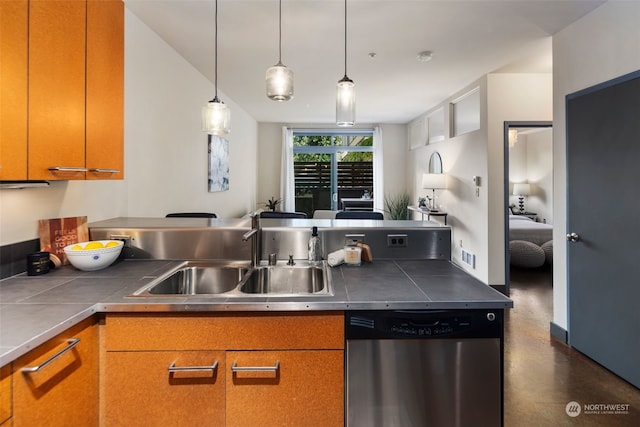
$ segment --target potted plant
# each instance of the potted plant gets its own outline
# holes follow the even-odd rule
[[[274,197],[273,197],[267,201],[264,205],[271,211],[276,211],[276,210],[278,206],[281,202],[281,199],[277,199]]]
[[[406,220],[408,217],[408,207],[410,203],[411,197],[406,193],[402,193],[398,195],[386,196],[384,201],[385,205],[385,211],[389,213],[389,219],[396,220]]]

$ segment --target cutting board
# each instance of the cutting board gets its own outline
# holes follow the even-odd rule
[[[55,256],[60,260],[63,265],[69,263],[63,248],[70,244],[88,241],[89,235],[86,215],[80,217],[56,218],[39,220],[39,230],[41,251],[51,252],[52,258]]]

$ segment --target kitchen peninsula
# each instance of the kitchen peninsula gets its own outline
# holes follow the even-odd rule
[[[99,272],[81,272],[67,265],[44,276],[19,275],[0,281],[0,366],[13,366],[14,382],[24,377],[20,360],[39,346],[47,346],[50,351],[61,350],[72,336],[65,336],[66,331],[82,326],[95,331],[94,343],[90,347],[101,362],[95,373],[95,396],[99,396],[100,416],[111,426],[136,416],[168,423],[168,418],[158,419],[158,407],[140,405],[139,392],[152,365],[165,374],[149,381],[150,390],[142,393],[154,403],[153,388],[179,385],[196,394],[176,395],[167,390],[174,404],[192,402],[179,412],[183,422],[190,416],[200,416],[200,408],[195,407],[204,384],[215,388],[204,393],[214,393],[222,403],[210,414],[213,419],[226,419],[226,425],[238,425],[258,419],[267,424],[277,425],[282,414],[269,410],[269,419],[259,408],[273,408],[283,399],[288,418],[298,411],[327,425],[345,416],[344,391],[345,313],[357,311],[426,311],[490,309],[498,313],[513,306],[512,301],[469,275],[436,250],[432,259],[416,259],[400,251],[397,259],[384,256],[389,251],[381,249],[376,252],[377,233],[409,235],[409,248],[421,254],[420,245],[412,246],[414,232],[434,237],[443,232],[448,237],[447,228],[420,222],[399,221],[391,229],[387,221],[365,221],[353,223],[329,220],[316,222],[327,251],[337,238],[330,232],[364,234],[374,250],[374,261],[358,267],[337,266],[330,269],[333,294],[320,296],[291,296],[251,295],[244,297],[181,295],[143,298],[130,296],[137,290],[180,265],[182,258],[154,259],[148,243],[157,240],[135,228],[143,222],[157,237],[159,233],[184,232],[217,228],[235,236],[224,242],[237,242],[242,259],[249,259],[249,246],[239,236],[250,228],[248,220],[179,220],[168,223],[163,219],[118,219],[91,225],[92,239],[99,239],[101,229],[122,236],[129,233],[132,249],[119,262]],[[262,247],[267,251],[278,245],[283,258],[291,252],[297,260],[305,258],[284,237],[284,228],[303,240],[310,236],[310,220],[268,220],[262,224]],[[264,394],[252,386],[237,387],[254,382],[251,372],[241,368],[264,367],[259,376],[269,385],[291,386],[301,394],[293,405],[293,391],[284,388],[264,400],[257,399]],[[80,349],[88,340],[78,343],[75,357],[85,357],[87,350]],[[20,404],[13,404],[15,421],[20,420]],[[246,411],[247,401],[255,402],[256,411]],[[310,387],[299,387],[299,381],[314,384]],[[314,365],[322,367],[317,371],[308,371]],[[293,229],[291,221],[299,221]],[[191,240],[195,246],[203,242]],[[21,394],[14,392],[14,401]]]

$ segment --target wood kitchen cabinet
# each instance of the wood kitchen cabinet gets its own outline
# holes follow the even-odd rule
[[[31,0],[29,4],[29,30],[28,83],[29,96],[28,109],[28,153],[29,179],[41,180],[46,179],[84,179],[85,155],[85,119],[86,1]],[[49,167],[62,167],[79,168],[78,172],[51,172]]]
[[[225,422],[225,409],[224,405],[225,393],[225,353],[221,351],[145,351],[141,352],[109,352],[106,362],[106,386],[107,412],[103,416],[106,425],[117,426],[166,426],[173,425],[196,426],[223,426]]]
[[[0,180],[22,180],[27,179],[27,71],[28,49],[28,0],[1,0],[0,5],[0,152]]]
[[[2,9],[2,78],[0,82],[2,93],[0,156],[0,180],[25,180],[123,179],[124,67],[124,5],[122,0],[2,0]]]
[[[13,423],[14,427],[29,426],[98,426],[98,330],[93,318],[78,324],[19,358],[13,362]],[[25,373],[26,369],[40,366],[39,370]]]
[[[300,350],[296,351],[227,351],[227,357],[226,402],[227,426],[243,427],[248,426],[338,426],[343,424],[343,386],[344,382],[343,365],[344,354],[342,350]],[[232,372],[233,367],[241,371]]]
[[[206,315],[189,315],[107,314],[104,326],[104,400],[103,415],[104,425],[136,425],[145,420],[157,425],[300,426],[342,425],[344,418],[344,319],[342,312],[318,312],[314,313],[242,313]],[[179,382],[170,378],[167,367],[175,361],[176,366],[210,366],[214,361],[218,362],[216,374],[199,372],[199,378],[191,378],[186,371]]]
[[[86,167],[88,171],[85,179],[124,179],[124,169],[124,3],[120,0],[88,0],[87,5],[86,94]]]
[[[8,364],[0,369],[0,425],[2,427],[11,425],[9,420],[12,418],[12,385],[11,364]]]

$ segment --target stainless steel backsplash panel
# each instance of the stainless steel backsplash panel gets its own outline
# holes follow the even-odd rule
[[[423,222],[409,221],[371,221],[371,226],[357,225],[349,226],[349,221],[316,221],[308,220],[262,220],[260,259],[267,260],[270,253],[277,253],[277,259],[287,259],[291,254],[296,259],[306,259],[308,254],[308,242],[311,235],[311,226],[317,224],[322,245],[323,259],[327,258],[328,253],[343,248],[347,235],[361,235],[362,240],[371,247],[374,259],[428,259],[451,260],[451,228],[439,226],[426,226]],[[126,240],[122,256],[126,259],[184,259],[251,260],[251,241],[243,242],[242,235],[251,229],[250,219],[226,219],[126,218],[117,218],[89,224],[91,240],[112,239]],[[390,235],[403,240],[401,245],[390,246]]]
[[[126,240],[122,255],[123,259],[177,259],[194,260],[201,259],[238,260],[251,259],[251,242],[242,242],[242,235],[250,229],[250,222],[243,220],[228,221],[230,220],[188,219],[153,219],[149,222],[142,218],[135,221],[128,220],[124,221],[111,220],[93,224],[89,224],[91,240],[112,239]]]
[[[428,228],[406,228],[384,227],[366,228],[332,227],[330,228],[319,228],[318,233],[321,240],[323,251],[323,258],[327,259],[327,254],[344,247],[345,241],[348,235],[361,235],[364,243],[368,244],[371,248],[374,259],[428,259],[451,260],[451,228],[440,227]],[[277,252],[277,259],[287,259],[290,254],[297,259],[307,259],[308,243],[311,233],[310,228],[264,227],[262,234],[262,259],[267,259],[269,254]],[[389,236],[396,236],[396,240],[402,238],[404,245],[389,246]]]

